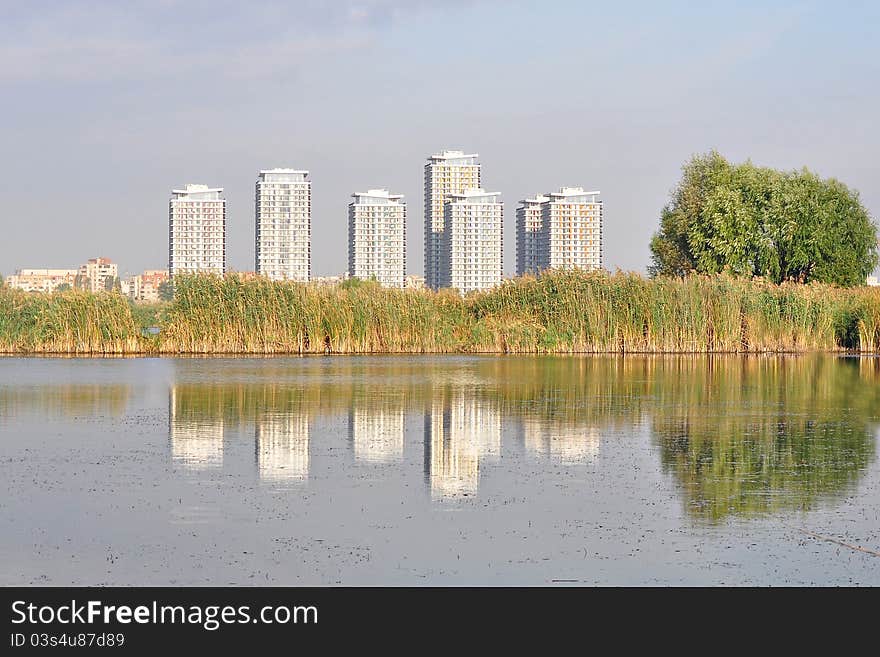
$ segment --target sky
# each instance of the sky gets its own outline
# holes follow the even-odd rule
[[[650,261],[649,241],[684,163],[691,155],[715,148],[731,160],[789,169],[805,167],[857,189],[875,221],[880,217],[880,179],[878,175],[880,96],[880,2],[634,2],[363,0],[359,1],[97,0],[0,0],[0,273],[24,267],[74,267],[91,257],[110,257],[127,273],[167,266],[169,190],[192,182],[224,187],[228,205],[227,255],[230,270],[254,269],[254,184],[259,170],[283,166],[309,170],[313,182],[312,275],[341,274],[347,268],[347,208],[351,193],[384,186],[408,202],[407,273],[423,273],[423,165],[429,154],[450,148],[479,153],[484,188],[503,194],[505,274],[515,269],[515,208],[520,199],[568,185],[601,190],[605,205],[605,266],[644,272]]]

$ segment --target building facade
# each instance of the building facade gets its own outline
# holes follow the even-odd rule
[[[425,266],[426,285],[432,289],[438,289],[440,285],[441,244],[445,221],[444,208],[445,202],[450,194],[459,194],[468,189],[479,188],[481,184],[481,168],[477,161],[478,154],[466,154],[462,151],[444,151],[430,156],[424,168]]]
[[[401,195],[393,195],[384,189],[371,189],[366,192],[352,194],[353,200],[349,205],[349,219],[348,226],[349,244],[348,248],[349,276],[364,279],[374,278],[384,287],[403,288],[406,265],[405,257],[406,205]]]
[[[226,270],[226,201],[223,197],[223,189],[197,184],[187,184],[183,190],[173,190],[169,205],[169,275],[173,277],[179,274],[202,272],[220,274],[224,274]]]
[[[60,287],[71,288],[75,286],[78,270],[74,269],[20,269],[16,273],[5,278],[5,283],[8,287],[29,292],[38,292],[51,293],[57,291]]]
[[[272,169],[260,171],[256,184],[255,201],[255,267],[258,274],[274,280],[287,280],[307,282],[311,274],[311,184],[308,171],[292,169]]]
[[[542,223],[542,206],[549,199],[543,195],[537,195],[533,198],[527,198],[520,201],[520,205],[516,211],[516,272],[518,277],[527,274],[535,274],[540,272],[537,255],[537,246],[538,236]]]
[[[79,267],[76,279],[76,287],[93,293],[101,291],[113,291],[118,277],[118,266],[109,259],[100,257],[91,259]]]
[[[444,209],[444,227],[440,241],[440,259],[438,277],[438,287],[448,287],[456,289],[462,293],[488,289],[500,283],[502,278],[503,224],[503,206],[497,192],[487,192],[480,187],[455,194],[448,194]]]
[[[412,274],[405,275],[404,286],[406,289],[417,290],[422,290],[426,289],[425,278],[424,276]]]
[[[146,270],[141,274],[129,277],[123,280],[121,284],[122,293],[133,301],[140,302],[156,302],[160,300],[160,286],[164,283],[169,280],[169,275],[167,270]]]
[[[598,191],[586,191],[580,187],[562,187],[559,191],[547,194],[541,205],[541,224],[536,233],[536,263],[538,272],[548,269],[597,269],[602,268],[603,204]]]

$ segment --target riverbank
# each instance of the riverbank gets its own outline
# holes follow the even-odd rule
[[[536,278],[518,278],[490,291],[461,298],[457,293],[384,289],[370,282],[350,281],[333,288],[239,277],[196,276],[176,279],[175,301],[157,310],[134,309],[122,296],[71,291],[41,296],[0,287],[0,353],[91,354],[560,353],[762,353],[826,351],[880,352],[880,289],[768,283],[725,276],[647,279],[634,274],[555,272]],[[158,334],[146,336],[143,321],[158,322]]]

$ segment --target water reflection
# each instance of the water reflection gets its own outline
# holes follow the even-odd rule
[[[501,419],[497,399],[480,397],[474,388],[462,387],[437,391],[428,404],[424,421],[425,478],[433,499],[443,499],[474,495],[478,490],[480,460],[496,460],[501,454]]]
[[[256,448],[258,472],[261,479],[268,481],[303,481],[308,478],[310,461],[309,448],[309,420],[306,415],[299,413],[281,413],[270,412],[260,415],[256,423]]]
[[[534,417],[523,417],[519,429],[522,442],[526,452],[537,457],[554,459],[564,464],[574,464],[594,461],[599,456],[601,439],[599,428],[585,424],[553,422]]]
[[[482,466],[498,459],[502,452],[502,425],[508,425],[528,456],[574,467],[598,460],[604,434],[635,435],[646,426],[664,472],[671,476],[690,517],[716,523],[731,515],[749,517],[785,509],[809,509],[822,500],[836,500],[850,492],[874,456],[880,394],[880,366],[877,359],[799,358],[628,357],[624,358],[492,358],[453,362],[436,359],[351,360],[335,359],[283,368],[276,364],[270,381],[261,381],[260,369],[244,365],[247,378],[222,384],[206,382],[174,384],[169,398],[172,459],[194,469],[214,467],[223,462],[224,433],[233,428],[256,437],[256,468],[261,480],[307,480],[310,466],[310,434],[316,417],[347,419],[349,444],[355,460],[366,463],[403,464],[407,415],[423,415],[424,477],[433,500],[477,495]]]
[[[220,467],[223,461],[224,417],[221,406],[222,398],[209,394],[201,387],[189,386],[174,386],[169,393],[169,436],[172,462],[192,469]]]
[[[787,509],[809,510],[822,501],[834,501],[852,492],[861,474],[874,459],[880,386],[864,381],[865,366],[852,360],[808,358],[753,358],[749,359],[711,359],[707,362],[681,361],[665,368],[665,376],[654,378],[651,393],[658,400],[650,423],[664,469],[676,478],[690,516],[715,523],[731,515],[750,517]],[[669,387],[662,386],[663,379],[677,382]]]
[[[108,416],[117,417],[124,414],[131,394],[131,386],[126,384],[88,383],[58,384],[42,383],[31,385],[8,385],[0,386],[0,418],[20,416],[24,414],[68,418],[95,416]]]
[[[503,439],[513,440],[523,458],[575,468],[592,463],[584,478],[601,466],[600,455],[629,449],[628,442],[646,436],[656,461],[690,518],[719,523],[730,517],[749,517],[836,502],[853,491],[875,457],[880,405],[880,359],[821,357],[627,357],[233,359],[173,360],[167,397],[170,462],[195,473],[222,468],[249,469],[262,481],[307,482],[316,457],[339,434],[346,452],[358,463],[423,469],[425,486],[435,501],[479,494],[481,477],[505,477],[510,468],[488,468],[504,453]],[[0,386],[0,417],[5,428],[20,418],[77,422],[89,417],[125,417],[141,400],[136,386],[102,368],[103,383],[6,382]],[[415,460],[404,451],[408,442],[424,442]],[[345,425],[341,434],[331,427]]]
[[[389,463],[402,460],[403,456],[405,425],[405,401],[402,394],[383,395],[379,393],[374,396],[362,394],[354,395],[348,418],[349,426],[349,434],[355,459],[371,463]]]

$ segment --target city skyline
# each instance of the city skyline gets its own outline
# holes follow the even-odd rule
[[[692,3],[591,5],[561,2],[466,3],[340,2],[324,7],[309,3],[239,7],[228,3],[207,14],[198,3],[133,3],[124,7],[98,0],[77,4],[3,6],[0,77],[8,93],[0,117],[8,127],[0,169],[4,238],[0,243],[0,272],[35,266],[75,266],[78,254],[107,255],[133,272],[162,266],[166,236],[155,228],[166,214],[167,190],[187,181],[224,185],[228,203],[228,267],[239,270],[253,269],[253,175],[266,166],[305,165],[313,177],[313,276],[344,272],[347,254],[334,246],[351,192],[373,185],[388,186],[409,199],[407,237],[413,247],[423,241],[422,165],[425,155],[447,147],[480,153],[488,188],[502,193],[505,217],[513,218],[517,200],[563,185],[587,184],[602,191],[607,204],[604,266],[644,271],[649,262],[648,242],[686,159],[715,147],[730,159],[787,169],[807,167],[857,189],[876,220],[880,205],[874,158],[880,139],[872,126],[879,90],[864,81],[876,78],[880,54],[870,29],[880,14],[872,3],[851,3],[830,13],[821,3],[787,2],[768,9],[763,3],[694,7]],[[504,274],[515,272],[514,221],[504,222]],[[60,171],[48,194],[36,172],[50,164]],[[441,43],[453,34],[457,49],[416,47],[422,43]],[[424,273],[421,256],[408,262],[411,273]]]

